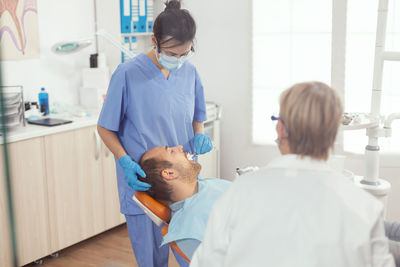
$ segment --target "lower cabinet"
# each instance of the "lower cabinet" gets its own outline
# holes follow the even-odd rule
[[[101,162],[97,150],[94,131],[91,127],[78,130],[51,135],[44,137],[46,150],[45,153],[47,167],[46,171],[48,183],[49,214],[51,238],[51,248],[52,252],[56,251],[69,246],[103,231],[105,227],[104,220],[104,188],[101,170]]]
[[[116,177],[116,173],[115,160],[113,155],[102,142],[102,150],[101,148],[102,155],[102,170],[104,182],[104,197],[105,205],[104,203],[105,219],[105,227],[108,229],[125,222],[125,216],[120,213],[120,206],[119,202],[117,181]]]
[[[8,144],[17,239],[19,265],[21,266],[44,257],[123,223],[125,218],[120,214],[115,167],[113,156],[102,143],[96,131],[96,126],[89,127],[21,141]],[[8,214],[4,174],[3,160],[0,156],[1,172],[0,183],[0,265],[6,267],[11,266],[11,248],[9,240]]]
[[[10,175],[11,173],[11,187],[13,198],[13,205],[19,265],[23,265],[49,254],[50,250],[50,239],[49,226],[48,207],[47,188],[45,172],[45,162],[42,156],[44,149],[43,138],[36,138],[32,139],[8,144]],[[8,209],[4,209],[2,204],[1,212],[5,214],[8,221]],[[10,245],[9,240],[1,238],[1,242],[8,245],[8,250]],[[2,203],[6,194],[2,194]],[[4,178],[1,182],[5,185]],[[9,205],[7,200],[5,206]]]

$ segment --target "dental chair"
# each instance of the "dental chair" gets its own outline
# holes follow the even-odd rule
[[[151,197],[146,192],[136,191],[132,199],[138,204],[154,223],[158,226],[165,224],[161,231],[162,236],[165,236],[168,232],[168,225],[170,221],[171,217],[171,211],[167,201],[158,201]],[[169,245],[173,249],[188,262],[190,263],[189,259],[182,251],[176,243],[177,242],[170,242]]]

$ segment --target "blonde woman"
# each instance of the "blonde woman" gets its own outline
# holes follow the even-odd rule
[[[191,266],[275,266],[339,267],[350,266],[394,266],[393,257],[389,253],[382,220],[383,206],[369,194],[354,186],[351,181],[329,168],[326,162],[335,141],[343,111],[341,99],[335,91],[325,84],[318,82],[307,82],[297,84],[283,92],[280,99],[280,116],[271,118],[277,121],[277,140],[282,156],[258,171],[244,175],[237,179],[215,204],[210,216],[203,241],[193,256]]]

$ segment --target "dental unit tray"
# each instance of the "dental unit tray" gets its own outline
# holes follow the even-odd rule
[[[371,128],[379,126],[380,122],[381,122],[382,118],[378,118],[366,113],[344,113],[342,120],[341,130],[357,130],[362,129]]]

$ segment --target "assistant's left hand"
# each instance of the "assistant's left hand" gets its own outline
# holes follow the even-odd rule
[[[194,137],[194,145],[195,153],[200,154],[204,154],[211,151],[213,149],[213,145],[211,139],[207,135],[203,134],[196,134]]]

